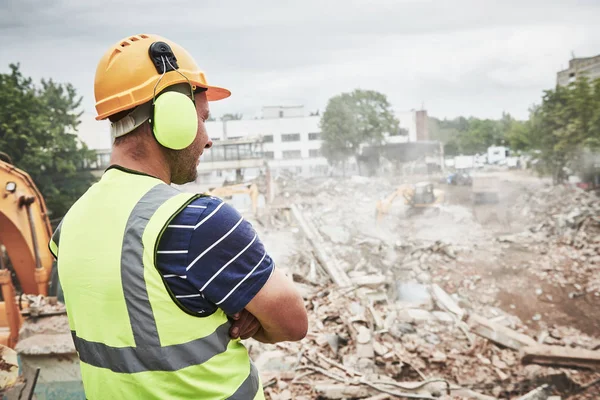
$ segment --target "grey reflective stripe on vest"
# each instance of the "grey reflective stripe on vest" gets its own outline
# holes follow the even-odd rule
[[[161,347],[154,317],[149,300],[144,275],[142,236],[149,220],[164,202],[180,193],[176,189],[161,184],[152,188],[141,198],[132,211],[126,225],[121,260],[121,275],[126,303],[136,347],[112,347],[102,343],[88,341],[79,337],[73,332],[74,341],[81,361],[96,367],[106,368],[118,373],[133,373],[147,371],[174,371],[191,366],[201,364],[213,357],[226,351],[230,339],[228,331],[231,323],[226,322],[215,330],[211,335],[185,343]],[[257,376],[256,370],[250,372]]]
[[[150,189],[138,202],[133,209],[128,219],[124,234],[121,257],[121,275],[123,290],[136,347],[144,347],[149,346],[160,347],[160,341],[155,320],[148,296],[144,275],[143,254],[144,250],[142,236],[149,221],[160,206],[166,201],[180,193],[176,189],[164,184],[159,184]]]
[[[252,362],[250,362],[250,372],[248,376],[242,384],[236,391],[235,393],[228,398],[228,400],[250,400],[254,398],[259,389],[259,376],[258,372],[256,368]]]
[[[225,351],[230,340],[228,334],[230,323],[225,323],[209,336],[181,344],[162,347],[158,346],[142,347],[112,347],[101,343],[88,341],[76,336],[76,332],[71,332],[81,361],[97,367],[107,368],[114,372],[121,373],[133,373],[149,371],[176,371],[183,368],[204,363],[214,356]]]

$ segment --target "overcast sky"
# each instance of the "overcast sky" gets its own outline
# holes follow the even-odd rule
[[[225,86],[233,91],[232,98],[210,104],[213,116],[235,111],[251,118],[258,114],[262,105],[281,105],[303,104],[310,110],[323,109],[331,96],[357,88],[378,90],[386,94],[396,109],[403,110],[424,107],[434,116],[451,118],[460,115],[498,118],[504,110],[524,119],[531,104],[539,101],[543,90],[554,86],[557,70],[566,68],[572,52],[578,57],[600,54],[600,0],[505,0],[501,1],[479,0],[318,0],[289,1],[279,0],[114,1],[62,0],[0,0],[0,71],[6,72],[10,62],[20,62],[24,73],[37,79],[44,77],[74,84],[83,96],[85,112],[94,113],[93,81],[97,62],[107,49],[125,36],[142,33],[154,33],[179,43],[190,52],[207,75],[209,83]]]

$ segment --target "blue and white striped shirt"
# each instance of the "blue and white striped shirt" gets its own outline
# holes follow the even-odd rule
[[[186,310],[204,316],[212,315],[219,307],[228,315],[241,311],[253,298],[266,283],[273,271],[274,265],[252,225],[240,215],[238,211],[218,198],[206,196],[196,199],[179,213],[170,223],[160,239],[157,254],[157,266],[171,292]]]

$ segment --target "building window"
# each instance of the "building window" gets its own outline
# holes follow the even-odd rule
[[[296,170],[295,172],[298,174],[300,174],[304,171],[303,170],[302,166],[298,166],[297,165]]]
[[[321,140],[321,134],[320,132],[317,132],[313,133],[309,133],[309,140]]]
[[[294,133],[290,134],[282,134],[281,137],[282,142],[293,142],[300,141],[300,134],[298,133]]]
[[[283,111],[279,111],[279,118],[283,118],[284,116],[284,112]]]
[[[231,136],[227,138],[230,140],[236,140],[242,138],[242,136]]]
[[[301,158],[301,151],[299,150],[290,150],[286,151],[283,151],[282,153],[283,159],[297,159]]]
[[[309,149],[309,157],[314,158],[319,157],[321,156],[321,152],[320,149]]]
[[[272,160],[273,158],[274,160],[274,152],[272,151],[265,151],[264,154],[264,158]]]
[[[272,143],[273,141],[273,135],[264,135],[263,138],[263,142],[266,143]]]

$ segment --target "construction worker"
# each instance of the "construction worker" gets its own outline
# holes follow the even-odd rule
[[[292,281],[276,268],[253,228],[234,208],[213,197],[184,193],[170,186],[195,181],[200,154],[212,146],[204,125],[209,116],[208,102],[229,97],[229,90],[208,85],[204,74],[186,50],[169,40],[153,35],[135,35],[120,41],[107,51],[97,67],[95,82],[97,120],[110,119],[114,139],[110,166],[101,178],[71,207],[53,236],[50,247],[57,258],[59,277],[63,289],[70,327],[81,363],[83,385],[88,399],[265,399],[259,377],[241,340],[251,337],[266,343],[301,340],[307,332],[307,317],[303,302]]]

